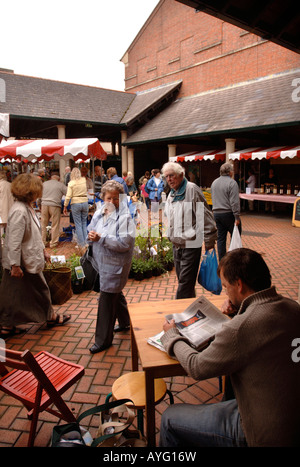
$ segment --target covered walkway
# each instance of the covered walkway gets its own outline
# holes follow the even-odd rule
[[[131,370],[130,346],[130,332],[115,335],[113,346],[99,354],[91,355],[88,349],[93,342],[97,308],[97,293],[88,291],[74,296],[64,305],[55,307],[59,313],[67,312],[72,314],[72,319],[65,326],[48,329],[43,325],[27,326],[28,330],[23,334],[6,340],[8,348],[19,350],[29,349],[34,353],[42,350],[46,350],[60,357],[80,364],[85,367],[85,376],[67,392],[64,398],[76,415],[88,408],[104,402],[106,396],[110,391],[112,383],[122,374]],[[292,226],[291,216],[271,214],[267,215],[256,213],[250,214],[246,213],[242,215],[243,235],[243,246],[255,249],[262,254],[271,270],[273,281],[279,292],[295,300],[298,296],[300,273],[300,229]],[[26,447],[29,427],[25,409],[21,404],[0,392],[0,446]],[[125,289],[125,293],[128,303],[152,300],[166,300],[174,298],[176,289],[176,278],[174,270],[166,275],[137,282],[130,278]],[[174,395],[175,402],[206,403],[213,403],[221,399],[217,378],[197,383],[190,377],[174,377],[166,380]],[[35,446],[45,447],[49,445],[53,427],[57,424],[57,419],[49,414],[41,414],[39,421]],[[160,418],[168,403],[167,399],[156,407],[157,441],[159,437]],[[72,244],[61,243],[57,250],[57,254],[69,254]],[[91,433],[97,428],[98,420],[96,416],[88,420]],[[202,287],[197,285],[197,296],[203,293]],[[158,332],[162,328],[158,322]],[[210,293],[204,292],[209,299]]]

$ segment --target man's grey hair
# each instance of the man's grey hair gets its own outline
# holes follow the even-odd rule
[[[163,175],[164,175],[166,171],[171,171],[178,175],[185,174],[185,170],[183,166],[180,164],[176,162],[168,162],[164,164],[161,171]]]
[[[229,175],[233,173],[234,171],[233,165],[232,164],[227,162],[227,163],[222,164],[220,168],[220,175]]]

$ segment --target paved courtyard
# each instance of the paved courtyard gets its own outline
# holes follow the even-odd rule
[[[16,350],[30,349],[34,353],[45,350],[65,359],[78,363],[85,367],[85,376],[65,394],[64,398],[76,415],[91,407],[103,403],[115,379],[131,369],[130,346],[130,331],[115,335],[113,346],[99,354],[91,355],[88,349],[93,342],[97,309],[97,293],[89,291],[73,297],[62,306],[54,306],[59,313],[69,313],[73,316],[65,326],[48,329],[43,325],[32,325],[26,326],[27,331],[6,341],[7,347]],[[242,238],[243,246],[254,249],[261,253],[270,268],[274,284],[279,292],[295,300],[298,300],[300,273],[300,229],[292,226],[291,213],[271,214],[256,213],[243,213],[242,219],[243,233]],[[15,400],[0,392],[0,446],[26,447],[30,423],[27,419],[25,408]],[[125,288],[125,293],[128,303],[174,299],[177,284],[174,270],[167,274],[138,282],[130,278]],[[166,379],[169,389],[173,392],[175,402],[206,403],[214,403],[222,398],[219,390],[218,379],[214,379],[198,382],[189,377],[175,377]],[[53,427],[57,424],[57,419],[49,414],[42,413],[39,418],[35,446],[45,447],[49,445]],[[157,440],[159,437],[160,417],[168,405],[168,398],[156,407]],[[94,416],[85,422],[93,435],[98,425],[98,417]],[[57,254],[67,254],[70,244],[61,243],[57,250]],[[197,295],[205,294],[208,298],[212,295],[197,284]],[[158,323],[159,332],[163,323]]]

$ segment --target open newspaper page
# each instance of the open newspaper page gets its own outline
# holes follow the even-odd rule
[[[198,297],[183,313],[178,313],[166,315],[166,319],[170,322],[173,318],[180,334],[187,338],[192,346],[199,350],[207,345],[213,339],[224,323],[228,321],[229,318],[221,312],[208,300],[204,297]],[[155,346],[160,349],[165,350],[160,341],[160,338],[164,331],[148,339],[148,343]]]

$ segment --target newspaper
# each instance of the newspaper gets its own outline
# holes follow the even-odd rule
[[[219,311],[219,309],[203,296],[196,299],[184,312],[166,315],[166,319],[170,322],[173,318],[177,327],[181,335],[187,338],[192,346],[198,350],[199,350],[207,346],[221,328],[224,323],[228,321],[228,316]],[[160,340],[160,339],[164,332],[164,331],[148,339],[148,343],[164,351],[164,348]]]

